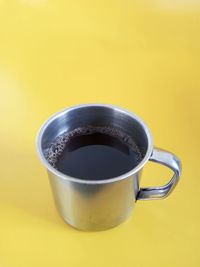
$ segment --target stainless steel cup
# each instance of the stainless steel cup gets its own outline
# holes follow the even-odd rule
[[[181,171],[181,165],[179,160],[174,154],[157,148],[153,148],[153,143],[150,131],[144,122],[134,114],[128,111],[112,105],[94,104],[86,104],[68,108],[57,113],[48,119],[41,128],[37,137],[37,151],[42,162],[47,169],[55,200],[58,209],[64,220],[74,227],[81,230],[92,231],[104,230],[116,226],[124,221],[131,214],[137,200],[148,200],[165,198],[170,194],[178,182]],[[142,161],[134,168],[130,171],[119,176],[110,179],[94,180],[86,180],[80,179],[66,175],[57,170],[50,165],[45,158],[45,154],[54,139],[59,135],[66,131],[70,131],[78,127],[87,126],[86,125],[119,127],[130,136],[132,136],[144,155]],[[150,160],[164,165],[172,170],[174,174],[170,181],[166,185],[162,186],[146,188],[140,188],[140,179],[143,167]]]

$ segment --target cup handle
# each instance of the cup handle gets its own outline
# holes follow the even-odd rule
[[[137,200],[150,200],[166,198],[173,190],[177,184],[179,180],[181,173],[181,163],[179,159],[173,154],[159,148],[154,148],[151,156],[149,160],[154,162],[159,163],[171,169],[174,173],[173,177],[172,178],[166,185],[157,187],[141,188],[137,195]]]

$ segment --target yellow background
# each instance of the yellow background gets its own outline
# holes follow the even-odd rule
[[[81,0],[68,1],[28,0],[0,0],[0,267],[62,266],[113,267],[154,267],[200,266],[200,161],[199,157],[200,135],[200,4],[198,0],[127,0],[121,1],[99,0],[95,1]],[[132,217],[120,226],[104,232],[78,232],[63,222],[56,211],[46,173],[39,161],[35,149],[35,136],[40,126],[48,116],[61,109],[72,105],[93,102],[115,104],[134,112],[143,118],[151,128],[156,145],[174,152],[181,158],[183,165],[183,173],[181,181],[170,197],[161,201],[138,202]],[[142,185],[160,185],[169,180],[170,173],[162,167],[151,163],[145,168]]]

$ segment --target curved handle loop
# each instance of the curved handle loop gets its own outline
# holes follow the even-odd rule
[[[164,165],[169,168],[174,172],[174,174],[171,180],[166,185],[158,187],[141,188],[137,196],[137,200],[146,200],[161,199],[167,197],[173,190],[177,184],[179,180],[181,173],[181,163],[179,159],[173,154],[164,150],[158,148],[154,148],[153,152],[149,160]]]

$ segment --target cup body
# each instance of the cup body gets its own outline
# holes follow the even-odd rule
[[[85,105],[81,105],[69,108],[57,113],[48,119],[40,129],[37,139],[37,148],[39,156],[42,162],[47,169],[56,205],[60,213],[64,220],[77,229],[88,231],[93,231],[104,230],[115,226],[123,222],[131,213],[134,207],[140,187],[140,180],[142,169],[145,164],[149,159],[153,149],[152,138],[149,130],[145,123],[136,115],[125,110],[112,105],[90,104]],[[133,137],[140,150],[144,156],[140,163],[130,171],[119,176],[108,179],[96,180],[87,180],[75,178],[62,173],[51,166],[47,161],[45,157],[46,152],[55,138],[59,135],[66,131],[70,131],[78,127],[83,127],[88,125],[97,126],[105,126],[116,127],[121,129],[130,136]]]
[[[131,213],[134,207],[136,198],[139,188],[140,171],[121,180],[102,184],[93,184],[79,183],[72,181],[64,181],[50,171],[48,172],[56,205],[63,219],[71,225],[76,228],[87,231],[93,231],[104,230],[116,226],[124,221]]]

